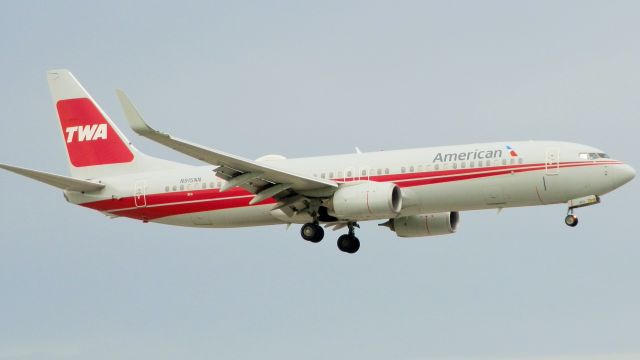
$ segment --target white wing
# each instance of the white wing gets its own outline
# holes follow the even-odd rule
[[[123,92],[118,89],[117,94],[123,108],[126,117],[132,129],[140,135],[187,155],[210,164],[219,166],[214,170],[219,177],[228,181],[223,188],[223,191],[235,186],[242,187],[257,195],[251,203],[257,203],[272,197],[277,199],[283,203],[287,199],[300,194],[318,197],[329,196],[337,189],[338,185],[332,181],[304,176],[263,164],[234,155],[189,142],[151,128],[143,119],[135,107]]]

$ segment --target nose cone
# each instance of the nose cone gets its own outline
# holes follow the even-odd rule
[[[630,181],[635,177],[636,173],[634,169],[630,166],[625,164],[621,164],[614,167],[612,174],[612,179],[616,187],[620,187]]]

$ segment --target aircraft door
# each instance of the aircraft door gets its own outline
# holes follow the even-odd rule
[[[559,171],[560,159],[559,150],[555,149],[548,149],[546,152],[545,171],[545,175],[558,175]]]
[[[134,202],[136,207],[146,207],[146,190],[147,184],[146,180],[137,180],[135,183],[134,198]]]
[[[558,176],[559,175],[560,159],[560,154],[558,149],[551,148],[546,150],[545,173],[541,178],[541,182],[538,187],[539,190],[538,195],[541,203],[554,203],[562,201],[565,195],[566,191],[565,187]]]

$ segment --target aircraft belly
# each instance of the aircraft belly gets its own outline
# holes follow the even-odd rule
[[[249,206],[245,207],[221,210],[208,211],[170,216],[156,219],[152,221],[154,222],[171,225],[194,227],[227,228],[256,226],[282,224],[281,221],[272,216],[270,212],[273,204],[258,206]]]

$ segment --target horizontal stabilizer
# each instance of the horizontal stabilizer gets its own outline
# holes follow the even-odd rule
[[[2,164],[0,164],[0,168],[19,174],[55,187],[65,190],[81,192],[91,192],[99,190],[105,187],[105,185],[93,182],[49,173]]]

